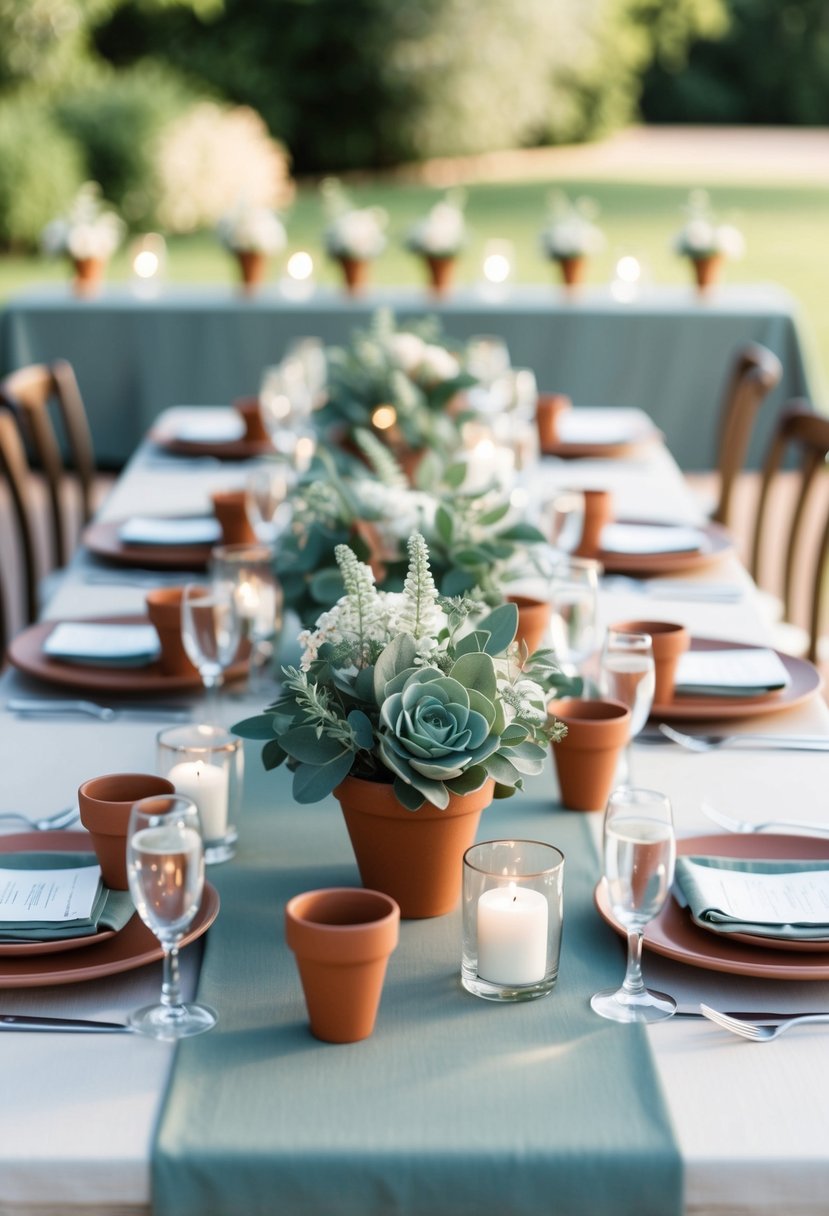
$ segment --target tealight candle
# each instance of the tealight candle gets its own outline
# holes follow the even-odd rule
[[[207,724],[166,727],[157,734],[158,771],[169,779],[178,793],[192,799],[199,811],[205,844],[205,862],[210,865],[226,861],[233,857],[238,834],[232,822],[239,809],[244,771],[244,754],[239,737],[231,735],[221,727]]]
[[[487,890],[479,898],[477,908],[478,971],[480,977],[492,983],[511,985],[533,984],[543,980],[547,969],[548,904],[541,892],[512,883],[507,886]]]
[[[221,839],[227,831],[229,792],[228,772],[223,768],[199,760],[190,762],[182,762],[172,767],[166,777],[174,784],[177,793],[191,798],[198,808],[204,840],[208,842]]]

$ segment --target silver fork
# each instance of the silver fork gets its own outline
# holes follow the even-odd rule
[[[48,816],[34,819],[17,812],[0,812],[0,820],[10,820],[19,821],[27,824],[32,828],[39,831],[44,831],[60,829],[67,826],[79,817],[78,807],[70,806]]]
[[[18,698],[12,698],[6,704],[6,710],[22,717],[33,717],[55,715],[78,714],[92,717],[101,721],[111,722],[121,715],[172,721],[188,721],[192,715],[190,709],[150,704],[113,707],[86,700],[41,700]]]
[[[821,835],[829,834],[829,824],[825,825],[815,821],[779,820],[768,820],[756,822],[741,819],[727,815],[704,800],[701,804],[701,810],[707,817],[720,826],[736,833],[758,833],[768,829],[790,831],[794,829]]]
[[[775,1026],[761,1025],[739,1019],[721,1012],[701,1003],[700,1010],[704,1017],[734,1034],[754,1042],[764,1042],[771,1041],[795,1026],[808,1023],[829,1023],[829,1014],[823,1013],[808,1014],[791,1018]]]
[[[669,739],[688,750],[698,752],[708,752],[726,746],[745,747],[759,746],[777,750],[829,751],[829,736],[781,736],[766,734],[749,733],[732,735],[708,734],[690,735],[680,731],[665,723],[659,723],[658,730]]]

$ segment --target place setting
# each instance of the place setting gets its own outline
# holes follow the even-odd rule
[[[648,417],[637,410],[601,408],[585,406],[574,407],[570,398],[563,394],[548,394],[539,395],[537,407],[537,419],[542,455],[565,459],[624,459],[635,455],[650,445],[663,442],[664,436]]]
[[[274,455],[274,449],[261,418],[259,398],[241,398],[232,408],[218,406],[208,411],[177,406],[167,414],[164,419],[150,430],[148,437],[151,444],[160,451],[172,457],[189,458],[214,458],[219,461],[244,461]]]

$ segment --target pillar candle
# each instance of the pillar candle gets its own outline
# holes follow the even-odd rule
[[[512,985],[528,985],[541,981],[546,974],[547,962],[548,906],[546,898],[541,892],[514,884],[485,891],[479,899],[477,909],[478,973],[480,978],[495,984]]]
[[[205,842],[220,840],[226,835],[227,827],[229,792],[229,776],[224,768],[199,761],[183,762],[176,765],[167,773],[167,777],[174,785],[176,792],[192,799],[198,809]]]

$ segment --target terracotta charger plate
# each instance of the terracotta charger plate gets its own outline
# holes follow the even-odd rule
[[[71,983],[94,979],[135,969],[162,958],[163,952],[157,939],[136,914],[121,931],[98,935],[93,939],[65,939],[79,942],[84,948],[66,948],[69,952],[42,957],[43,951],[36,954],[28,943],[31,957],[7,956],[7,943],[0,958],[0,988],[19,988]],[[27,850],[34,847],[55,851],[73,851],[89,847],[88,833],[55,831],[11,835],[0,838],[0,851]],[[201,906],[182,942],[185,946],[202,936],[216,919],[220,903],[218,893],[209,883],[205,883]]]
[[[10,662],[21,671],[42,681],[75,689],[99,692],[139,694],[163,694],[202,688],[199,674],[169,675],[162,672],[156,661],[143,667],[95,666],[51,658],[43,652],[43,646],[48,636],[59,622],[50,620],[37,623],[16,635],[9,644],[7,655]],[[143,616],[124,616],[83,618],[83,623],[118,624],[149,624],[148,618]],[[232,681],[246,674],[248,666],[247,659],[233,663],[225,672],[225,680]]]
[[[777,651],[778,656],[788,672],[790,680],[785,688],[748,697],[676,695],[667,705],[653,705],[650,718],[668,722],[699,721],[756,717],[791,708],[808,699],[821,689],[823,682],[821,674],[811,662]],[[756,645],[722,640],[693,638],[690,647],[695,651],[711,651],[729,649],[757,649]]]
[[[600,550],[597,557],[607,573],[647,577],[664,575],[702,568],[719,560],[734,549],[732,535],[722,526],[712,523],[694,526],[706,539],[701,549],[637,554]],[[644,524],[649,527],[671,527],[659,521],[621,521],[617,522]]]
[[[149,432],[149,438],[155,446],[171,454],[186,457],[196,457],[211,456],[217,459],[230,461],[250,459],[274,454],[274,447],[269,439],[252,439],[245,436],[232,440],[215,441],[182,439],[158,429],[154,429]]]
[[[563,459],[621,459],[634,455],[644,446],[663,440],[663,433],[655,428],[643,428],[640,432],[635,433],[626,439],[609,442],[569,442],[563,441],[543,446],[541,453]]]
[[[682,909],[671,896],[657,917],[645,929],[644,944],[655,953],[698,968],[769,979],[826,981],[829,977],[829,943],[803,942],[780,942],[745,934],[737,936],[705,931],[694,923],[687,909]],[[725,833],[686,838],[676,842],[679,855],[725,856],[744,859],[829,861],[829,841],[805,836],[769,834],[732,834]],[[621,936],[626,936],[625,930],[613,919],[605,883],[602,879],[595,889],[595,902],[601,917]]]
[[[162,544],[126,544],[120,539],[119,531],[125,521],[111,521],[90,524],[84,531],[81,541],[91,553],[113,564],[160,570],[172,569],[186,571],[203,571],[208,567],[213,543],[184,545]]]

